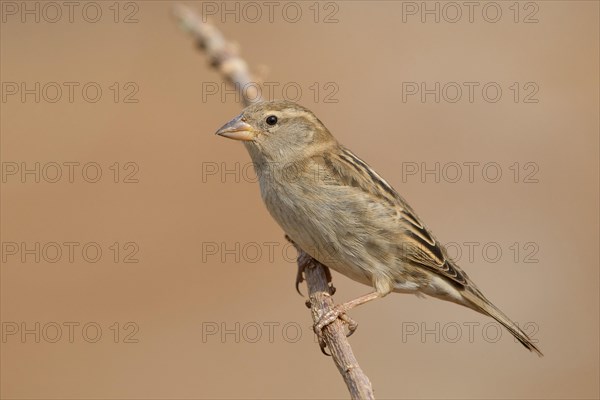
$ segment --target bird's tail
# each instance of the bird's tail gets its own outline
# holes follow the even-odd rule
[[[532,341],[530,337],[522,330],[509,318],[488,300],[477,290],[472,291],[467,289],[461,293],[463,298],[469,303],[468,306],[481,313],[489,316],[493,318],[501,324],[518,340],[529,350],[536,353],[541,357],[544,355]]]

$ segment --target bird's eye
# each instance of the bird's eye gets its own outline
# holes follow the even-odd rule
[[[272,126],[276,124],[278,120],[276,116],[272,115],[271,115],[266,118],[266,122],[267,124]]]

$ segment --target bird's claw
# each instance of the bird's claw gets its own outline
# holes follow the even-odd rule
[[[295,283],[295,288],[299,295],[303,296],[303,295],[300,289],[300,284],[305,281],[303,274],[306,267],[304,264],[299,264],[298,267]],[[331,279],[331,274],[328,268],[326,270],[328,281],[329,293],[330,295],[334,295],[336,291],[336,289],[333,285]]]
[[[344,313],[339,316],[339,318],[347,324],[348,328],[348,332],[346,336],[348,337],[352,336],[358,327],[358,323],[346,314]]]
[[[336,293],[336,289],[333,285],[332,282],[329,282],[329,291],[331,296],[332,294],[332,296]]]
[[[300,285],[303,281],[304,283],[304,278],[303,274],[306,267],[306,264],[302,262],[298,262],[298,267],[295,282],[295,288],[299,295],[303,296],[302,292],[300,290]],[[290,242],[299,252],[300,250],[294,241],[293,241],[286,233],[285,238],[288,242]]]
[[[334,322],[338,318],[344,322],[345,322],[348,327],[347,337],[351,336],[356,330],[359,324],[346,314],[346,307],[342,304],[334,306],[331,310],[324,314],[314,326],[313,328],[316,335],[322,352],[326,355],[330,355],[325,351],[326,343],[324,339],[323,330],[325,327]]]
[[[299,295],[303,296],[302,292],[300,290],[300,284],[305,281],[303,275],[305,267],[306,266],[298,264],[298,268],[295,283],[295,288]]]

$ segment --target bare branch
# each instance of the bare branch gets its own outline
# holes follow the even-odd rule
[[[339,318],[323,329],[323,336],[332,357],[349,390],[352,399],[374,399],[373,389],[370,381],[359,365],[346,336],[345,325]],[[304,269],[310,299],[313,322],[317,323],[320,317],[334,308],[334,302],[330,294],[330,288],[327,278],[326,267],[299,249],[298,265]]]
[[[261,100],[258,89],[257,81],[250,72],[246,62],[240,57],[236,46],[226,40],[218,29],[208,22],[203,21],[200,15],[186,6],[178,4],[173,7],[173,14],[183,28],[191,34],[197,42],[199,46],[210,58],[211,64],[226,80],[240,90],[245,106]],[[346,336],[344,323],[338,319],[323,329],[323,336],[334,362],[343,378],[353,399],[374,399],[371,383],[360,367],[354,355]],[[311,305],[312,318],[314,323],[334,307],[334,303],[330,293],[331,289],[327,278],[329,274],[328,268],[314,259],[299,248],[298,267],[304,269]]]
[[[226,81],[236,86],[240,91],[243,99],[246,106],[252,103],[262,101],[257,86],[257,80],[252,76],[246,63],[238,54],[237,46],[226,40],[218,29],[211,24],[203,21],[200,15],[184,5],[176,4],[173,8],[173,14],[184,30],[188,31],[194,38],[197,42],[198,46],[209,56],[211,64],[216,70],[222,74]]]

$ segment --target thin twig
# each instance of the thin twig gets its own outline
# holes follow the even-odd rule
[[[200,48],[208,55],[211,65],[221,73],[226,81],[232,84],[240,91],[245,105],[262,101],[256,80],[249,71],[247,64],[239,55],[237,47],[226,40],[218,29],[208,22],[204,21],[199,13],[181,4],[176,4],[173,8],[173,14],[183,28],[191,34],[197,42]],[[323,329],[323,337],[335,364],[343,378],[353,399],[374,399],[371,383],[360,367],[354,355],[346,336],[344,323],[338,319]],[[331,288],[327,278],[329,274],[328,268],[297,247],[299,253],[298,258],[298,267],[304,270],[311,306],[312,319],[314,323],[334,307],[334,303],[330,293]]]
[[[332,357],[349,390],[352,399],[374,399],[373,389],[370,380],[360,367],[346,336],[346,332],[344,324],[339,318],[323,329],[323,336]],[[318,321],[321,316],[332,310],[335,304],[330,294],[330,288],[327,278],[326,267],[299,249],[298,265],[304,269],[311,305],[311,310],[314,324]]]
[[[257,85],[258,80],[254,79],[250,72],[246,62],[238,55],[238,47],[232,43],[227,41],[219,30],[208,22],[204,22],[200,14],[185,6],[177,3],[173,8],[173,14],[183,29],[189,32],[194,38],[201,49],[208,55],[212,67],[222,74],[226,81],[232,84],[240,91],[245,106],[262,101]]]

